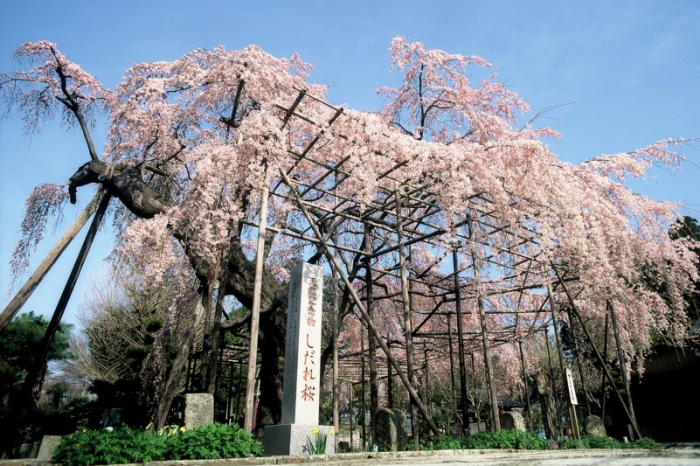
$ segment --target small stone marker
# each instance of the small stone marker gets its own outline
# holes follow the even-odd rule
[[[62,436],[54,435],[44,435],[38,453],[37,460],[42,461],[50,462],[53,455],[55,449],[59,443]]]
[[[292,269],[289,287],[286,342],[281,424],[265,427],[264,442],[265,456],[309,454],[308,442],[316,443],[318,436],[326,436],[326,454],[334,453],[335,440],[332,426],[319,426],[320,369],[322,317],[323,271],[321,267],[302,262]]]
[[[185,395],[185,427],[188,430],[207,424],[213,424],[214,408],[214,404],[213,395],[209,393],[189,393]]]
[[[377,437],[376,444],[381,451],[404,451],[408,441],[406,415],[402,410],[383,408],[377,411],[375,428]]]
[[[607,436],[606,430],[603,421],[600,417],[594,415],[590,415],[585,418],[583,423],[585,432],[588,435],[600,437],[604,437]]]
[[[500,413],[500,420],[501,428],[507,430],[517,430],[524,431],[526,430],[524,418],[523,418],[522,414],[516,411],[506,411]]]

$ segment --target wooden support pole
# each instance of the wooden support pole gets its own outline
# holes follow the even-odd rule
[[[462,413],[462,425],[463,429],[469,428],[468,402],[467,381],[467,375],[465,357],[464,335],[461,291],[461,285],[459,279],[459,257],[456,248],[453,253],[454,286],[457,326],[458,348],[460,387],[461,401],[460,405]]]
[[[622,372],[628,407],[632,424],[635,426],[635,430],[638,430],[638,426],[632,400],[630,382],[630,376],[626,362],[626,358],[622,348],[621,341],[616,313],[614,307],[610,301],[607,301],[606,305],[610,315],[618,354],[618,359],[620,363],[620,367]]]
[[[333,424],[336,435],[334,435],[335,451],[338,452],[338,433],[340,429],[340,408],[339,397],[340,393],[339,386],[339,346],[338,341],[340,320],[339,320],[338,287],[336,272],[332,268],[331,275],[333,282],[333,299],[332,303],[333,321],[333,343],[334,343],[332,356],[333,360],[332,383]]]
[[[480,319],[482,342],[487,385],[490,403],[490,411],[492,420],[491,427],[492,431],[497,432],[501,431],[498,403],[495,387],[494,377],[490,351],[490,346],[485,314],[485,306],[483,296],[481,290],[481,279],[475,253],[472,250],[472,267],[477,288],[477,304]],[[468,223],[469,235],[470,242],[473,238],[471,223]]]
[[[377,368],[377,346],[375,337],[369,333],[368,336],[369,363],[370,371],[370,434],[374,445],[376,436],[376,417],[379,407],[378,373]],[[373,279],[371,267],[371,261],[368,260],[365,268],[366,278],[366,303],[368,315],[373,318],[374,303],[373,288]],[[365,226],[364,237],[365,249],[369,255],[371,252],[371,227]]]
[[[449,350],[450,364],[451,398],[452,418],[456,423],[457,415],[456,388],[456,384],[454,370],[454,348],[452,327],[451,320],[451,315],[449,312],[447,315],[448,331]]]
[[[364,329],[362,329],[361,334],[361,385],[360,383],[361,391],[361,396],[360,400],[361,406],[361,414],[362,424],[361,428],[362,442],[363,449],[367,448],[367,434],[366,427],[367,423],[366,414],[366,394],[365,353],[365,342]]]
[[[602,366],[605,376],[612,387],[612,391],[616,394],[628,419],[633,427],[635,434],[638,438],[642,438],[642,436],[633,417],[629,411],[625,402],[620,394],[604,360],[584,322],[581,314],[568,288],[562,279],[559,272],[556,267],[552,264],[552,267],[558,279],[560,285],[564,291],[575,315],[580,323],[586,337],[594,351],[595,354]]]
[[[482,342],[484,353],[484,359],[490,404],[490,410],[492,421],[491,430],[495,432],[500,432],[501,428],[497,397],[496,394],[492,363],[490,353],[490,347],[488,333],[486,325],[485,312],[485,308],[483,298],[479,294],[477,301],[479,312],[481,327]]]
[[[265,234],[266,230],[269,190],[269,187],[265,185],[262,190],[256,256],[253,307],[251,311],[250,342],[247,377],[245,413],[244,418],[244,428],[247,433],[251,433],[253,428],[253,423],[255,412],[255,407],[254,403],[257,360],[258,339],[263,269],[264,261]]]
[[[566,378],[566,373],[567,365],[564,357],[562,341],[559,328],[559,318],[557,308],[553,296],[551,284],[547,281],[547,288],[550,306],[550,310],[552,315],[553,325],[557,347],[557,351],[566,399],[569,412],[570,424],[572,435],[575,439],[579,439],[580,437],[575,406],[572,402],[572,396]]]
[[[601,377],[601,398],[602,396],[601,405],[601,418],[604,422],[605,419],[606,407],[607,394],[606,377],[604,372]],[[607,364],[608,333],[609,319],[609,315],[606,311],[606,317],[604,331],[603,359],[603,365]]]
[[[581,389],[583,393],[586,410],[588,416],[592,415],[588,392],[586,388],[583,368],[581,360],[579,347],[578,342],[578,337],[576,331],[574,327],[574,322],[573,315],[569,310],[570,329],[574,346],[575,357],[579,373],[579,378],[581,386]]]
[[[32,368],[28,373],[23,384],[24,397],[28,401],[33,394],[38,395],[43,382],[49,350],[59,326],[90,249],[111,199],[111,195],[107,194],[102,197],[96,212],[69,276],[41,342],[38,353]]]
[[[406,361],[408,378],[411,384],[415,387],[416,381],[414,363],[413,326],[410,302],[408,272],[406,266],[404,251],[404,245],[402,213],[402,203],[401,196],[398,189],[395,192],[396,204],[398,249],[401,280],[402,302],[404,324],[403,328],[405,337],[406,349]],[[420,439],[419,426],[416,406],[415,402],[411,402],[410,410],[411,414],[412,433],[414,448],[417,452],[420,448]]]
[[[343,271],[337,259],[333,254],[328,243],[311,216],[308,210],[299,197],[299,194],[296,188],[282,168],[278,166],[280,174],[289,188],[298,205],[314,233],[315,237],[320,241],[327,259],[343,280],[345,286],[366,323],[369,329],[375,337],[383,351],[391,363],[399,377],[409,393],[409,395],[416,403],[424,416],[429,428],[437,435],[439,435],[439,430],[430,416],[425,406],[420,399],[415,389],[383,340],[378,330],[373,321],[369,316],[347,275]]]
[[[388,409],[394,409],[393,386],[393,382],[392,367],[391,363],[387,358],[387,380],[388,402]],[[390,339],[393,336],[390,332],[387,336],[387,347],[390,349],[391,344]]]
[[[69,228],[57,242],[26,282],[9,303],[0,315],[0,331],[1,333],[19,311],[58,259],[96,210],[102,201],[106,194],[106,190],[100,189],[96,194],[92,200]]]
[[[528,413],[528,423],[530,431],[534,433],[533,422],[533,415],[531,407],[530,393],[529,386],[528,377],[525,364],[524,355],[522,344],[522,339],[518,341],[522,371],[525,388],[526,398],[526,405]]]

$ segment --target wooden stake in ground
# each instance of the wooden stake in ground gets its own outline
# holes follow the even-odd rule
[[[247,378],[245,411],[244,420],[244,428],[247,433],[252,432],[255,407],[254,403],[258,340],[260,307],[261,297],[265,239],[267,216],[267,208],[269,193],[269,189],[266,184],[262,189],[260,212],[260,218],[258,232],[258,238],[256,256],[253,304],[251,312],[250,343]]]

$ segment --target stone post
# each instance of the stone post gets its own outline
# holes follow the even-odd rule
[[[326,436],[325,454],[334,453],[335,433],[331,426],[318,426],[320,390],[321,388],[320,369],[322,317],[323,271],[321,267],[305,263],[301,263],[292,269],[289,287],[286,341],[281,424],[266,427],[264,433],[264,450],[266,456],[309,454],[309,442],[315,445],[319,436]]]

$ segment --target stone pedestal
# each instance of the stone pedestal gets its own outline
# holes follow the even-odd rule
[[[214,405],[213,395],[208,393],[189,393],[185,395],[185,426],[187,430],[193,429],[202,425],[213,423]]]
[[[279,425],[269,426],[265,427],[264,438],[263,444],[265,456],[293,455],[304,454],[310,454],[308,446],[309,441],[315,446],[317,441],[317,436],[312,433],[314,429],[318,429],[319,433],[326,436],[326,448],[324,454],[335,454],[335,433],[332,426],[325,426],[294,424],[281,424]]]
[[[315,442],[311,429],[317,429],[327,436],[326,453],[334,452],[335,435],[330,426],[319,426],[320,370],[322,319],[323,268],[303,262],[292,268],[289,287],[285,359],[281,421],[281,425],[265,427],[264,446],[265,455],[287,455],[308,454],[307,437]]]

